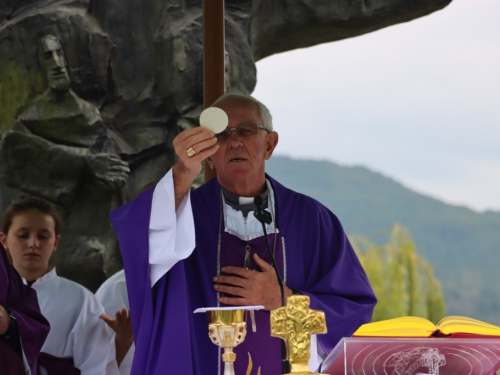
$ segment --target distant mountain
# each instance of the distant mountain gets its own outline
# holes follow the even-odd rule
[[[269,174],[289,188],[313,197],[325,205],[339,217],[347,233],[370,236],[398,222],[409,229],[417,246],[417,252],[433,265],[435,275],[441,281],[448,310],[446,315],[464,315],[500,325],[500,284],[498,276],[500,272],[500,212],[488,211],[484,213],[479,213],[464,207],[454,206],[412,191],[392,179],[360,166],[346,167],[327,161],[297,160],[281,156],[274,156],[267,163],[266,170]]]

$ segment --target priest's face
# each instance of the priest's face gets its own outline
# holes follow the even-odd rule
[[[232,131],[229,138],[219,142],[219,150],[209,158],[209,165],[216,169],[217,177],[221,185],[230,191],[241,196],[256,196],[263,191],[265,183],[265,161],[270,158],[278,142],[278,133],[259,129],[256,134],[249,137],[241,137],[236,131]],[[216,105],[225,111],[229,118],[228,128],[234,128],[242,124],[253,123],[265,126],[257,104],[247,99],[236,97],[227,97]]]
[[[31,274],[35,273],[40,276],[46,273],[49,267],[49,261],[58,244],[59,236],[55,234],[55,223],[53,217],[35,209],[31,209],[15,215],[12,219],[12,223],[7,233],[0,233],[0,238],[3,245],[10,254],[14,268],[24,277]]]

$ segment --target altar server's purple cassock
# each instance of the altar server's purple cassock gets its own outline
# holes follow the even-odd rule
[[[37,359],[40,353],[41,348],[48,334],[50,328],[48,322],[41,314],[36,293],[32,288],[24,285],[21,278],[17,272],[10,264],[3,246],[0,243],[0,305],[10,310],[16,319],[13,335],[9,340],[0,340],[0,373],[13,374],[18,374],[30,373],[33,375],[37,374]],[[24,368],[29,369],[30,372],[25,372]],[[20,344],[20,350],[17,350]]]
[[[219,349],[209,340],[207,320],[205,314],[192,314],[196,308],[219,306],[218,293],[214,288],[214,276],[225,273],[221,269],[226,266],[244,267],[260,271],[253,258],[245,257],[247,248],[269,264],[271,260],[266,247],[261,225],[253,216],[252,206],[243,201],[233,202],[236,195],[221,187],[220,178],[214,178],[201,187],[185,195],[176,210],[173,174],[171,170],[155,188],[143,193],[133,201],[111,213],[112,222],[118,237],[125,267],[136,349],[132,371],[133,375],[180,374],[186,375],[205,374],[222,375],[223,367]],[[267,228],[270,244],[286,286],[295,292],[310,296],[311,308],[325,311],[328,333],[313,340],[312,354],[328,354],[342,337],[349,336],[361,325],[370,321],[376,300],[367,278],[336,216],[315,200],[286,188],[267,175],[263,176],[264,185],[259,193],[266,203],[267,208],[274,220]],[[253,333],[251,322],[247,320],[247,335],[245,341],[234,349],[237,354],[235,374],[245,374],[250,353],[255,375],[259,366],[263,375],[281,374],[281,340],[270,336],[269,311],[257,311],[255,315],[257,331]],[[252,143],[245,144],[238,134],[233,148],[238,148],[238,156],[245,160],[243,147],[252,148]]]

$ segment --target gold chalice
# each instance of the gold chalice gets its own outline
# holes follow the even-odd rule
[[[236,359],[236,353],[233,352],[233,348],[243,342],[247,333],[246,324],[246,311],[262,309],[264,306],[243,306],[239,308],[230,307],[214,308],[204,308],[195,310],[195,313],[200,312],[206,312],[208,320],[209,337],[214,344],[224,349],[224,353],[222,355],[222,359],[224,363],[224,375],[235,375],[234,368],[234,363]]]

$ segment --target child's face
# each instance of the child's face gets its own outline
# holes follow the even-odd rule
[[[10,255],[12,259],[13,265],[20,274],[25,270],[30,272],[37,271],[43,274],[48,271],[49,261],[56,249],[59,241],[59,236],[55,234],[55,223],[53,217],[35,209],[31,209],[20,213],[13,217],[11,225],[7,233],[1,233],[0,238],[3,245]]]

